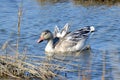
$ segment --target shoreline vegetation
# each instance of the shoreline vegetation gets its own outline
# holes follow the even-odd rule
[[[72,3],[76,5],[88,6],[95,5],[108,5],[106,6],[119,5],[120,4],[120,0],[71,0]],[[52,4],[57,3],[68,2],[70,0],[35,0],[41,4],[39,5],[45,5],[47,3],[51,3]]]
[[[31,60],[32,57],[29,56],[23,55],[21,54],[20,56],[20,54],[17,56],[19,58],[16,58],[16,56],[13,55],[14,56],[10,55],[6,54],[7,55],[0,56],[0,78],[3,79],[19,79],[17,80],[26,79],[39,79],[46,80],[50,80],[56,77],[60,79],[63,79],[63,77],[54,73],[53,71],[55,70],[59,70],[63,69],[61,67],[57,65],[51,64],[45,62],[39,61],[40,62],[35,61],[37,62]],[[38,58],[39,59],[44,58],[40,56],[33,56],[34,58]],[[9,49],[10,47],[14,52],[13,47],[12,49],[9,45]]]
[[[27,50],[28,49],[24,48],[22,53],[20,53],[16,50],[17,48],[18,47],[11,46],[11,42],[10,44],[7,40],[3,45],[0,50],[1,55],[0,56],[0,79],[7,80],[5,79],[12,80],[10,79],[15,80],[24,80],[22,79],[27,80],[34,80],[32,79],[39,80],[52,80],[50,79],[54,80],[55,79],[66,80],[64,76],[63,76],[60,75],[54,72],[59,71],[57,72],[61,71],[66,71],[68,70],[64,68],[66,67],[62,67],[62,66],[47,62],[50,60],[46,60],[47,58],[42,56],[38,56],[27,54]]]

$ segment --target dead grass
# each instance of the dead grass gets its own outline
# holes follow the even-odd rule
[[[63,70],[63,67],[62,67],[58,65],[48,63],[41,61],[37,62],[37,61],[32,62],[31,59],[33,57],[33,58],[37,57],[35,58],[40,59],[44,58],[41,56],[34,56],[30,57],[29,57],[30,55],[21,54],[15,50],[8,44],[7,43],[9,42],[7,42],[3,45],[2,50],[4,53],[5,47],[11,49],[11,50],[14,54],[18,53],[19,54],[17,58],[16,55],[6,54],[0,55],[0,78],[4,78],[19,79],[38,79],[47,80],[51,79],[50,80],[54,78],[65,79],[63,76],[58,75],[54,73],[54,70]]]

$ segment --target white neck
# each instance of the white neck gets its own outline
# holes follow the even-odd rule
[[[54,48],[53,47],[53,39],[50,39],[50,41],[49,39],[45,49],[46,52],[53,52]]]

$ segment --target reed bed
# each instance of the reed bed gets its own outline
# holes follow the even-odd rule
[[[37,62],[37,61],[32,62],[31,58],[33,58],[28,56],[31,56],[29,55],[22,54],[20,53],[18,52],[13,48],[8,44],[5,43],[2,48],[1,51],[2,52],[3,52],[2,56],[1,54],[0,57],[0,78],[7,79],[7,78],[11,79],[9,78],[14,79],[40,79],[44,80],[55,79],[55,78],[60,79],[65,79],[64,77],[53,72],[56,70],[63,70],[66,68],[62,68],[64,67],[58,65],[52,64],[42,61]],[[16,54],[16,52],[20,54],[16,57],[16,55],[11,54],[13,55],[6,53],[8,54],[4,53],[5,52],[3,51],[7,49],[6,48],[12,49],[10,50],[13,51],[14,54]],[[43,59],[45,58],[41,56],[37,56],[37,59]],[[33,57],[34,58],[34,55]]]

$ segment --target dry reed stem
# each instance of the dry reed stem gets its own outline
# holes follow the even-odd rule
[[[23,2],[21,0],[20,6],[18,10],[18,35],[20,35],[20,28],[21,24],[20,26],[21,22],[22,12]]]
[[[4,50],[7,48],[8,44],[9,41],[7,41],[2,45],[1,49]]]
[[[105,80],[105,73],[106,73],[105,69],[106,65],[106,62],[105,55],[106,57],[105,52],[103,52],[103,68],[102,72],[103,70],[102,75],[102,79],[100,80]]]
[[[22,11],[23,5],[23,0],[21,0],[21,1],[18,11],[18,35],[16,47],[17,47],[17,52],[20,52],[18,51],[20,36],[19,38],[20,34],[20,30],[21,24],[21,20],[23,9]],[[16,57],[17,59],[19,54],[17,53],[16,53]]]
[[[14,62],[14,58],[12,57],[7,57],[8,62],[7,60],[6,62],[6,56],[0,56],[0,64],[1,74],[0,75],[5,74],[3,75],[7,74],[5,75],[15,78],[19,78],[20,77],[21,78],[20,74],[24,74],[21,76],[25,76],[24,73],[24,72],[28,72],[30,74],[34,77],[35,77],[45,80],[49,78],[50,79],[54,77],[59,76],[60,78],[60,75],[58,75],[52,72],[48,66],[43,66],[45,67],[41,66],[36,66],[32,64],[19,60],[15,60],[18,62]],[[16,70],[19,71],[14,74],[15,73],[13,73],[15,69]],[[58,68],[57,66],[56,70]],[[51,66],[52,68],[52,63]],[[62,76],[61,77],[62,79]]]
[[[53,59],[54,61],[63,63],[69,65],[76,67],[78,67],[78,64],[72,64],[71,61],[67,62],[60,60]]]

